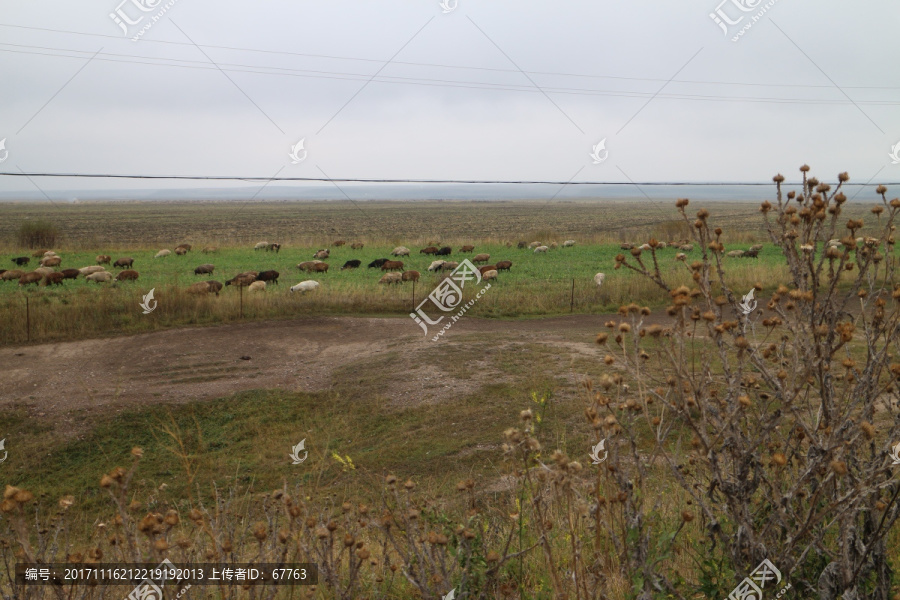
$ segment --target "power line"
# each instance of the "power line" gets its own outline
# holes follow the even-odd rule
[[[356,178],[300,177],[235,176],[150,175],[116,174],[54,173],[22,173],[0,173],[0,176],[15,177],[35,177],[109,179],[184,180],[235,181],[253,182],[266,181],[348,183],[424,184],[479,184],[502,185],[544,185],[583,186],[587,185],[602,186],[649,186],[664,187],[699,186],[703,187],[774,186],[773,182],[697,182],[675,181],[651,182],[575,181],[531,180],[472,180],[450,179],[390,179]],[[885,182],[881,183],[849,183],[844,186],[878,187],[878,185],[893,186],[900,186],[900,182]],[[802,185],[802,181],[782,183],[784,187]]]
[[[385,61],[380,59],[274,50],[207,44],[197,44],[202,48],[218,49],[245,52],[335,60],[366,62],[381,64]],[[794,84],[683,80],[674,79],[671,83],[676,83],[762,87],[787,87],[833,89],[832,85],[816,84]],[[565,72],[537,71],[524,70],[526,74],[595,79],[605,79],[648,82],[655,83],[666,82],[661,78],[650,78],[572,73]],[[404,61],[392,61],[392,64],[423,67],[521,74],[518,70],[501,68]],[[102,34],[0,23],[0,27],[4,27],[37,31],[123,40],[121,35]],[[176,46],[193,46],[189,43],[163,40],[142,39],[141,44],[158,44]],[[900,90],[900,86],[841,86],[848,89]]]

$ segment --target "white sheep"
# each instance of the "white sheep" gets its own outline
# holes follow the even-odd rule
[[[54,257],[58,256],[54,251],[50,250],[47,250],[49,251],[44,252],[43,257]]]
[[[248,289],[252,292],[261,291],[266,291],[266,281],[255,281],[251,283]]]
[[[394,250],[390,253],[394,256],[410,256],[410,250],[404,246],[400,246],[393,249]]]
[[[263,250],[267,248],[269,244],[265,241],[261,241],[263,242],[259,242],[254,246],[254,250]]]
[[[446,261],[440,260],[436,260],[431,263],[427,270],[431,272],[434,272],[441,269],[441,268]]]
[[[643,244],[644,245],[639,246],[639,249],[643,251],[649,251],[651,250],[651,246],[647,243]]]
[[[498,275],[498,271],[496,270],[488,270],[482,274],[482,280],[484,281],[497,279]]]
[[[79,269],[79,273],[84,276],[86,276],[94,273],[106,271],[104,267],[99,265],[92,265],[85,267]]]
[[[534,248],[534,253],[545,253],[549,250],[548,246],[539,246]]]
[[[163,249],[158,252],[154,257],[155,258],[160,258],[168,256],[171,254],[171,251],[167,249]]]
[[[571,240],[568,240],[564,241],[563,246],[564,247],[571,247],[575,245],[577,241],[569,239]]]
[[[92,273],[85,277],[88,281],[92,281],[98,283],[104,282],[108,282],[112,280],[112,274],[108,272],[104,271]]]
[[[541,242],[537,241],[533,242],[531,242],[528,246],[529,249],[533,249],[538,247],[542,245]]]
[[[319,282],[312,280],[306,280],[295,285],[290,288],[290,292],[307,292],[312,291],[316,289],[320,286]]]
[[[596,274],[595,275],[593,279],[597,286],[601,287],[603,283],[605,278],[605,274],[601,272]]]

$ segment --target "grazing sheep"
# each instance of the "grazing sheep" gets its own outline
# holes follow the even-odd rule
[[[528,248],[531,249],[533,249],[542,246],[541,242],[537,241],[535,241],[528,244]]]
[[[155,258],[160,258],[169,256],[171,253],[171,251],[167,249],[163,249],[158,252],[154,257]]]
[[[53,272],[55,273],[50,273],[45,276],[44,275],[45,285],[61,285],[65,277],[61,272]]]
[[[402,281],[411,281],[415,282],[419,281],[420,277],[420,273],[414,270],[411,270],[402,272]]]
[[[313,258],[316,259],[324,259],[322,260],[329,258],[330,254],[330,250],[328,249],[321,249],[323,250],[319,250],[314,254]]]
[[[450,261],[445,261],[441,266],[441,270],[446,271],[450,271],[457,268],[459,264],[458,262]]]
[[[130,257],[126,257],[117,259],[113,265],[113,267],[120,268],[129,267],[129,268],[133,266],[134,259]]]
[[[827,242],[827,246],[830,247],[836,247],[841,245],[841,244],[840,240],[836,239],[832,239]]]
[[[111,281],[113,277],[111,273],[104,271],[99,272],[95,272],[87,275],[84,279],[97,283],[103,283]]]
[[[526,248],[527,244],[527,242],[525,241],[520,241],[517,243],[517,247],[518,249],[522,249]]]
[[[482,276],[488,271],[494,270],[498,270],[496,265],[484,265],[486,266],[479,267],[479,272],[480,272]]]
[[[303,271],[308,272],[312,272],[313,268],[315,264],[318,264],[322,261],[305,261],[297,265],[297,268]]]
[[[436,260],[431,263],[427,270],[430,272],[435,272],[441,269],[441,268],[446,261],[440,260]]]
[[[251,284],[256,281],[257,274],[253,272],[245,272],[237,275],[231,279],[225,282],[225,286],[229,286],[233,285],[239,287],[245,287]]]
[[[43,279],[44,276],[45,275],[37,272],[31,272],[27,273],[24,273],[19,279],[18,283],[21,287],[32,283],[37,286],[39,282]]]
[[[364,244],[359,242],[357,242],[350,245],[351,249],[358,250],[364,248]]]
[[[208,285],[210,293],[214,293],[218,296],[220,291],[223,289],[223,284],[220,282],[214,280],[210,280],[204,283]]]
[[[509,271],[512,265],[512,261],[505,260],[503,261],[497,261],[496,266],[498,271]]]
[[[498,271],[494,269],[487,271],[482,274],[482,279],[486,281],[491,280],[496,280],[498,276]]]
[[[266,291],[266,285],[267,285],[265,281],[255,281],[251,283],[248,289],[252,292],[262,291]]]
[[[361,267],[361,260],[354,259],[345,262],[345,263],[341,268],[341,270],[351,269],[355,269]]]
[[[571,247],[575,246],[576,242],[575,240],[570,240],[572,239],[564,241],[563,246],[564,247]]]
[[[86,276],[97,272],[101,272],[106,271],[104,267],[97,265],[93,265],[78,269],[80,274]]]
[[[384,258],[380,258],[375,260],[368,264],[368,268],[379,268],[385,263],[389,261],[391,259]]]
[[[139,277],[139,273],[134,270],[124,270],[119,273],[116,277],[116,281],[136,281]]]
[[[451,255],[452,251],[452,248],[448,246],[445,246],[441,248],[436,252],[435,251],[435,255],[440,256],[447,256]]]
[[[474,251],[475,247],[474,245],[463,245],[459,250],[460,253],[470,253]]]
[[[45,252],[44,251],[43,257],[49,257],[58,256],[58,255],[55,251],[49,250]]]
[[[478,254],[470,261],[474,264],[484,263],[488,263],[490,259],[490,254],[486,254],[482,253],[483,254]]]
[[[651,245],[650,247],[649,243],[642,244],[644,245],[639,246],[639,249],[643,251],[650,251],[651,249]]]
[[[96,258],[97,265],[110,264],[111,260],[111,256],[107,255],[98,255]]]
[[[410,256],[410,250],[405,247],[401,246],[395,248],[391,253],[394,257],[405,256]]]
[[[44,254],[48,251],[45,249],[41,249],[33,252],[31,256],[35,258],[40,258],[44,256]]]
[[[734,250],[727,253],[726,256],[734,258],[744,257],[744,251],[742,250]]]
[[[602,286],[603,283],[605,278],[605,274],[603,273],[596,273],[593,279],[595,283],[598,287]]]
[[[506,244],[505,244],[507,248],[511,248],[513,244],[511,243],[513,242],[506,242]]]
[[[216,247],[205,247],[200,251],[205,254],[214,253],[218,252]]]
[[[311,280],[306,280],[295,285],[290,288],[290,292],[301,292],[303,293],[315,290],[320,286],[319,282]]]
[[[70,269],[65,269],[59,272],[63,275],[64,279],[76,279],[80,273],[79,269],[69,268]]]
[[[750,251],[754,251],[757,252],[761,251],[764,247],[763,244],[758,244],[751,246]]]
[[[257,278],[258,281],[269,282],[273,283],[278,284],[278,280],[280,273],[275,270],[269,270],[260,272]]]
[[[439,249],[437,247],[433,246],[428,246],[420,250],[420,254],[433,255],[437,253]]]
[[[343,240],[335,240],[332,245],[336,247],[340,247],[345,245],[347,241]]]
[[[555,242],[554,242],[549,245],[549,249],[551,249],[552,250],[557,248],[558,246],[559,245]]]
[[[28,257],[17,257],[10,260],[18,266],[22,266],[26,265],[30,262],[30,258]]]
[[[266,251],[272,251],[276,253],[280,253],[281,244],[279,243],[269,243],[266,248]]]
[[[383,271],[388,271],[397,270],[402,271],[404,266],[403,261],[391,261],[389,260],[382,264],[381,269]]]
[[[254,251],[263,250],[267,248],[269,242],[263,241],[255,244],[254,249]]]
[[[180,244],[180,245],[176,247],[176,253],[179,249],[183,249],[186,253],[187,252],[191,251],[193,245],[189,244],[185,243],[186,244]]]
[[[179,247],[175,249],[175,253],[176,255],[181,256],[186,255],[187,251],[187,249],[180,247]]]
[[[327,273],[329,268],[329,264],[322,262],[318,262],[313,265],[311,272],[322,273]]]
[[[40,273],[42,276],[46,276],[47,274],[55,272],[54,271],[54,269],[50,267],[39,267],[34,270],[34,272]]]
[[[400,284],[402,281],[402,275],[399,273],[385,273],[379,281],[379,283],[388,285],[393,284]]]
[[[212,275],[214,271],[214,265],[210,264],[204,264],[195,268],[194,273],[195,275],[199,275],[203,274]]]
[[[6,281],[19,279],[25,272],[21,270],[17,270],[8,270],[0,274],[0,280]]]
[[[207,294],[211,291],[207,281],[201,281],[191,285],[186,289],[186,293],[191,294]]]
[[[693,251],[694,248],[692,244],[684,244],[679,246],[679,249],[683,251],[684,252],[689,252]]]
[[[759,250],[751,248],[743,253],[742,257],[747,258],[758,258]]]
[[[57,256],[55,257],[47,257],[43,258],[40,262],[41,266],[50,267],[58,267],[61,263],[61,258]]]
[[[539,246],[534,248],[534,252],[535,254],[540,253],[545,253],[549,250],[548,246]]]

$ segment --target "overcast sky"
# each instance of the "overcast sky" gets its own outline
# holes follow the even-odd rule
[[[804,161],[823,179],[848,169],[854,182],[900,181],[900,167],[888,156],[900,139],[900,70],[896,65],[900,4],[895,0],[850,3],[833,0],[642,0],[541,1],[435,0],[326,1],[90,0],[81,2],[0,0],[0,138],[6,140],[0,172],[373,178],[636,181],[767,181],[779,170],[793,179]],[[102,186],[96,181],[34,179],[44,190]],[[23,178],[0,177],[0,192],[35,189]],[[293,165],[289,152],[303,138],[303,160]],[[718,18],[740,22],[724,30],[709,16],[718,10]],[[605,139],[599,165],[591,158],[592,146]],[[141,22],[123,30],[110,15]],[[138,41],[130,39],[163,10]]]

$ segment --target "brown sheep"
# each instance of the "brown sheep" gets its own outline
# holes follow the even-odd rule
[[[346,244],[346,241],[344,240],[335,240],[332,245],[336,247],[340,247]]]
[[[65,277],[61,272],[48,273],[44,278],[46,285],[50,285],[54,284],[57,285],[61,285]]]
[[[36,285],[43,279],[43,274],[35,272],[29,272],[31,273],[26,273],[21,276],[18,283],[21,287],[32,283]]]
[[[191,251],[193,245],[189,244],[185,243],[186,244],[180,244],[180,245],[176,247],[176,253],[178,249],[184,249],[186,253],[187,252]]]
[[[420,272],[413,270],[408,271],[404,271],[402,274],[402,281],[411,281],[415,282],[419,281],[420,277]]]
[[[273,283],[278,284],[278,280],[280,273],[275,270],[268,270],[260,273],[257,278],[258,281],[272,282]]]
[[[479,271],[483,277],[486,272],[493,270],[497,270],[497,266],[495,265],[487,265],[479,267]]]
[[[205,282],[208,286],[210,293],[214,293],[218,296],[220,291],[223,289],[223,283],[213,280],[208,280],[210,281]]]
[[[197,267],[194,271],[195,275],[202,275],[200,274],[212,275],[215,267],[211,264],[204,264]]]
[[[37,258],[43,257],[48,250],[42,249],[33,252],[31,256]]]
[[[474,251],[475,247],[474,245],[464,245],[460,248],[459,252],[464,253],[469,253]]]
[[[314,265],[319,263],[322,261],[313,260],[315,261],[306,261],[298,264],[297,267],[299,270],[307,272],[312,272]]]
[[[19,279],[25,272],[21,270],[10,270],[6,271],[0,275],[0,280],[6,281]]]
[[[329,258],[330,254],[330,250],[328,249],[322,249],[324,250],[319,250],[314,254],[313,258],[316,259],[321,259],[323,260]]]
[[[316,262],[312,267],[311,272],[320,273],[327,273],[329,267],[329,263],[320,262]]]
[[[106,264],[110,264],[111,260],[111,256],[107,255],[99,255],[96,257],[96,261],[98,265]]]
[[[80,269],[68,268],[70,269],[65,269],[60,272],[65,279],[76,279],[80,273]]]
[[[218,248],[214,247],[205,247],[200,251],[205,254],[212,253],[216,253]]]
[[[448,261],[444,261],[440,268],[440,269],[444,271],[451,271],[455,269],[459,266],[459,262]]]
[[[420,250],[420,254],[432,255],[438,252],[438,248],[434,246],[429,246]]]
[[[351,249],[358,250],[358,249],[362,249],[364,246],[364,244],[359,242],[357,242],[352,244],[351,245]]]
[[[116,281],[136,281],[139,277],[139,273],[134,270],[124,270],[119,273],[116,277]]]
[[[225,286],[229,286],[233,285],[239,287],[244,287],[248,286],[253,283],[256,279],[257,274],[250,272],[245,272],[237,275],[233,278],[225,282]]]
[[[509,271],[512,265],[512,262],[508,260],[504,260],[496,262],[496,267],[498,271]]]
[[[280,253],[281,244],[279,243],[271,243],[266,246],[266,251],[272,251],[276,253]]]
[[[498,276],[498,272],[495,270],[490,270],[483,273],[483,280],[487,281],[490,280],[496,280]]]
[[[188,252],[185,248],[179,247],[175,249],[175,254],[179,256],[183,256],[184,255]]]
[[[490,259],[490,254],[478,254],[472,259],[472,263],[475,264],[484,263],[488,263]]]
[[[379,281],[379,283],[384,284],[400,284],[402,281],[402,275],[399,273],[385,273]]]
[[[389,261],[384,262],[380,269],[383,271],[394,271],[392,270],[402,271],[404,266],[403,261]]]
[[[203,281],[193,284],[186,289],[186,293],[191,294],[207,294],[211,291],[207,281]]]
[[[41,266],[50,267],[58,267],[61,263],[61,257],[45,257],[40,262]]]
[[[41,267],[34,269],[34,272],[39,273],[40,273],[42,277],[54,272],[54,269],[50,267]]]
[[[134,259],[130,257],[118,258],[112,266],[116,268],[132,267],[133,265]]]

